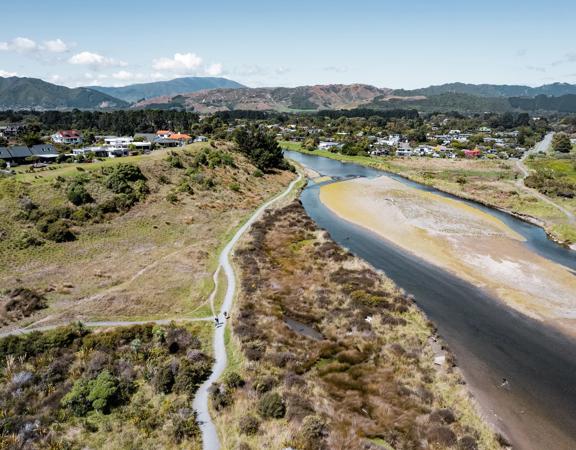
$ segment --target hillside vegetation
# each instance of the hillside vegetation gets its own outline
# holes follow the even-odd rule
[[[233,335],[229,342],[231,359],[235,363],[221,384],[213,386],[211,398],[224,448],[253,449],[269,448],[328,449],[393,448],[397,450],[421,448],[440,449],[457,446],[462,449],[491,449],[499,447],[494,436],[475,412],[450,353],[438,342],[432,326],[409,298],[388,279],[338,246],[308,218],[301,204],[297,201],[288,206],[269,212],[252,228],[248,241],[237,251],[235,261],[240,270],[241,292],[233,314]],[[439,357],[440,365],[435,366],[434,357]]]
[[[128,103],[101,92],[85,88],[70,88],[49,83],[39,79],[14,77],[4,78],[0,77],[0,109],[101,109],[126,107]]]
[[[257,168],[230,144],[222,143],[217,145],[197,144],[181,149],[155,151],[149,155],[107,160],[88,164],[54,165],[0,180],[0,285],[10,309],[2,313],[3,321],[14,326],[41,320],[43,325],[71,320],[161,318],[204,315],[211,313],[205,301],[212,285],[211,275],[216,251],[230,232],[258,205],[282,189],[294,175],[290,171],[269,170],[265,172]],[[27,295],[18,294],[18,289],[26,289],[42,299],[29,303]]]
[[[90,331],[76,324],[50,332],[8,337],[0,341],[0,449],[73,449],[86,448],[131,449],[201,449],[201,435],[191,403],[198,386],[210,374],[212,362],[210,344],[210,323],[202,323],[193,325],[179,326],[173,324],[166,326],[143,325],[112,330]]]

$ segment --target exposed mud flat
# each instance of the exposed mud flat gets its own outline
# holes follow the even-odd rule
[[[559,328],[566,333],[576,336],[576,276],[565,267],[535,253],[525,246],[521,236],[495,217],[464,203],[430,192],[421,191],[388,177],[370,179],[361,178],[321,186],[320,200],[340,217],[370,230],[402,248],[479,286],[485,288],[512,307],[533,318],[547,322]]]

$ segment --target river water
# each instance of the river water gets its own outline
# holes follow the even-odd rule
[[[576,341],[543,324],[508,307],[485,291],[403,250],[379,236],[338,217],[319,201],[319,185],[310,184],[302,193],[301,200],[309,216],[330,233],[334,240],[385,273],[408,293],[414,295],[417,304],[437,326],[440,334],[454,353],[471,391],[478,400],[487,419],[496,425],[516,448],[535,450],[552,449],[576,449]],[[463,200],[459,200],[491,214],[525,237],[527,246],[533,251],[568,268],[576,275],[576,252],[563,248],[547,238],[543,230],[505,213]],[[389,176],[419,189],[431,191],[454,198],[433,189],[375,169],[315,156],[286,151],[286,156],[321,174],[335,178]],[[501,387],[503,377],[510,381],[507,386]]]

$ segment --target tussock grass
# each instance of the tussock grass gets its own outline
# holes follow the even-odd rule
[[[243,443],[251,448],[350,449],[381,443],[395,449],[442,448],[448,442],[470,439],[483,449],[499,448],[494,435],[478,415],[449,354],[445,365],[440,368],[434,365],[435,352],[431,344],[434,333],[433,327],[412,301],[387,278],[339,247],[307,217],[300,203],[296,202],[268,213],[252,227],[248,241],[236,252],[236,263],[241,269],[241,292],[232,318],[234,336],[230,339],[241,351],[243,362],[233,366],[245,381],[245,385],[230,390],[228,405],[214,412],[225,448],[236,448]],[[258,413],[262,399],[278,394],[284,403],[285,413],[282,418],[270,418]],[[288,317],[316,330],[321,339],[291,329],[285,322]],[[246,435],[239,426],[247,414],[259,418],[258,431]],[[449,423],[438,423],[438,417],[449,417]]]

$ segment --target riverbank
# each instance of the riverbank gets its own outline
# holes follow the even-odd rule
[[[576,299],[573,295],[576,285],[573,274],[565,267],[550,261],[526,248],[522,237],[496,218],[464,203],[434,193],[421,191],[388,177],[373,179],[358,179],[324,185],[320,190],[320,200],[340,217],[374,232],[383,238],[437,266],[448,270],[459,277],[487,290],[513,308],[532,318],[545,322],[576,338]]]
[[[310,155],[325,157],[339,161],[353,163],[395,174],[408,180],[423,184],[457,197],[499,210],[542,228],[551,239],[562,245],[576,250],[576,228],[567,222],[565,216],[552,206],[521,190],[515,185],[516,177],[514,166],[510,161],[489,160],[489,161],[418,158],[401,158],[358,156],[352,156],[320,150],[311,151],[303,149],[299,143],[283,142],[282,146],[287,149]]]
[[[230,373],[213,391],[212,399],[223,446],[227,448],[370,448],[375,444],[385,448],[414,448],[425,442],[436,449],[459,444],[461,448],[500,449],[493,432],[477,412],[454,364],[453,357],[418,307],[386,277],[336,244],[312,222],[298,201],[287,207],[268,212],[253,226],[248,239],[235,254],[241,281],[240,294],[232,314],[233,338],[243,357],[235,375]]]

